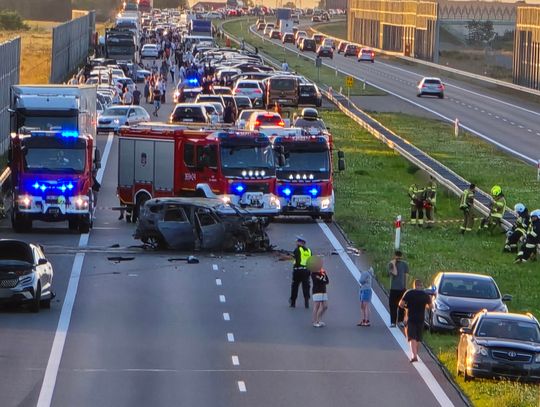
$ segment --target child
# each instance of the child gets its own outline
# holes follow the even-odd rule
[[[372,286],[373,270],[371,267],[366,271],[361,271],[359,280],[360,288],[359,294],[361,305],[361,314],[362,320],[356,326],[370,326],[370,306],[372,294]]]

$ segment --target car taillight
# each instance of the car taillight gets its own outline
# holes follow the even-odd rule
[[[371,52],[371,57],[373,58],[375,54],[373,53],[375,52]]]
[[[254,93],[259,94],[263,93],[262,92],[260,89],[256,89],[255,88]]]
[[[255,128],[256,127],[259,127],[261,125],[261,121],[260,120],[256,120],[254,123]]]
[[[439,87],[440,90],[444,90],[444,85],[440,84]]]
[[[239,93],[242,91],[240,89],[236,89],[235,88],[234,93]]]
[[[280,127],[285,127],[285,122],[282,120],[281,120],[276,124]]]

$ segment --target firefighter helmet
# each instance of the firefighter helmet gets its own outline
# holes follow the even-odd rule
[[[540,218],[540,209],[537,209],[531,212],[531,217],[535,216],[536,217]]]
[[[526,209],[525,205],[522,203],[518,203],[514,206],[514,210],[518,213],[523,213]]]
[[[498,185],[496,185],[492,187],[491,191],[491,195],[494,196],[499,196],[502,192],[502,188]]]

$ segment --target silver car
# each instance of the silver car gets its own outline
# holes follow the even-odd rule
[[[425,95],[436,96],[443,100],[444,96],[445,87],[441,80],[441,79],[433,77],[425,77],[417,84],[417,96],[420,97]]]
[[[471,319],[481,310],[504,312],[508,311],[507,306],[503,303],[511,300],[511,296],[507,295],[502,296],[493,278],[489,276],[477,274],[454,272],[439,272],[435,278],[431,287],[426,291],[433,296],[432,305],[425,311],[425,324],[431,331],[444,330],[454,330],[468,325]]]
[[[118,132],[121,126],[126,125],[131,125],[150,121],[150,117],[147,111],[143,108],[139,106],[114,105],[105,109],[98,120],[97,129],[98,132]]]
[[[256,80],[239,80],[236,84],[235,89],[234,87],[233,93],[238,96],[245,96],[249,97],[249,99],[253,101],[257,99],[263,99],[263,86],[261,82]]]
[[[39,312],[40,308],[50,308],[51,300],[55,297],[52,288],[53,270],[52,266],[45,256],[41,247],[38,245],[17,240],[5,239],[0,239],[0,302],[8,303],[29,304],[31,312]]]

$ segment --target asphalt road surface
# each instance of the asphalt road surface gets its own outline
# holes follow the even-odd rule
[[[117,174],[117,141],[114,135],[99,135],[98,145],[103,155],[103,168],[98,175],[102,182],[94,227],[90,234],[81,235],[68,231],[66,224],[35,223],[33,232],[15,235],[5,220],[0,223],[0,235],[42,243],[55,271],[54,284],[57,296],[50,309],[33,315],[22,309],[0,308],[0,405],[4,407],[127,406],[254,407],[308,406],[317,407],[359,405],[441,406],[463,405],[459,396],[427,354],[421,353],[422,362],[409,364],[403,334],[397,329],[388,329],[388,313],[376,297],[373,302],[379,313],[374,313],[371,328],[357,328],[358,312],[356,269],[335,226],[311,221],[284,221],[270,225],[271,240],[278,248],[293,249],[295,234],[304,235],[313,251],[324,256],[331,281],[329,288],[330,306],[326,319],[327,328],[312,328],[310,310],[288,308],[291,263],[280,261],[274,254],[240,255],[200,254],[200,264],[191,265],[170,259],[179,257],[180,253],[143,251],[131,237],[135,226],[118,220],[118,214],[109,208],[119,205],[115,193]],[[134,260],[113,263],[106,258],[120,255]],[[160,115],[164,119],[172,108],[170,103],[162,108]]]
[[[346,57],[336,52],[333,59],[323,58],[323,65],[336,69],[383,90],[389,94],[439,118],[448,121],[453,121],[457,118],[463,128],[527,162],[535,165],[540,157],[540,112],[536,103],[512,94],[508,95],[484,85],[480,86],[456,79],[441,77],[446,86],[445,99],[441,100],[435,97],[427,97],[417,98],[416,93],[416,85],[423,76],[431,76],[422,66],[409,66],[376,57],[375,63],[357,61],[355,57]],[[315,58],[315,52],[301,52],[292,44],[285,44],[286,47],[311,59]],[[281,41],[268,39],[252,29],[255,34],[282,47]]]

